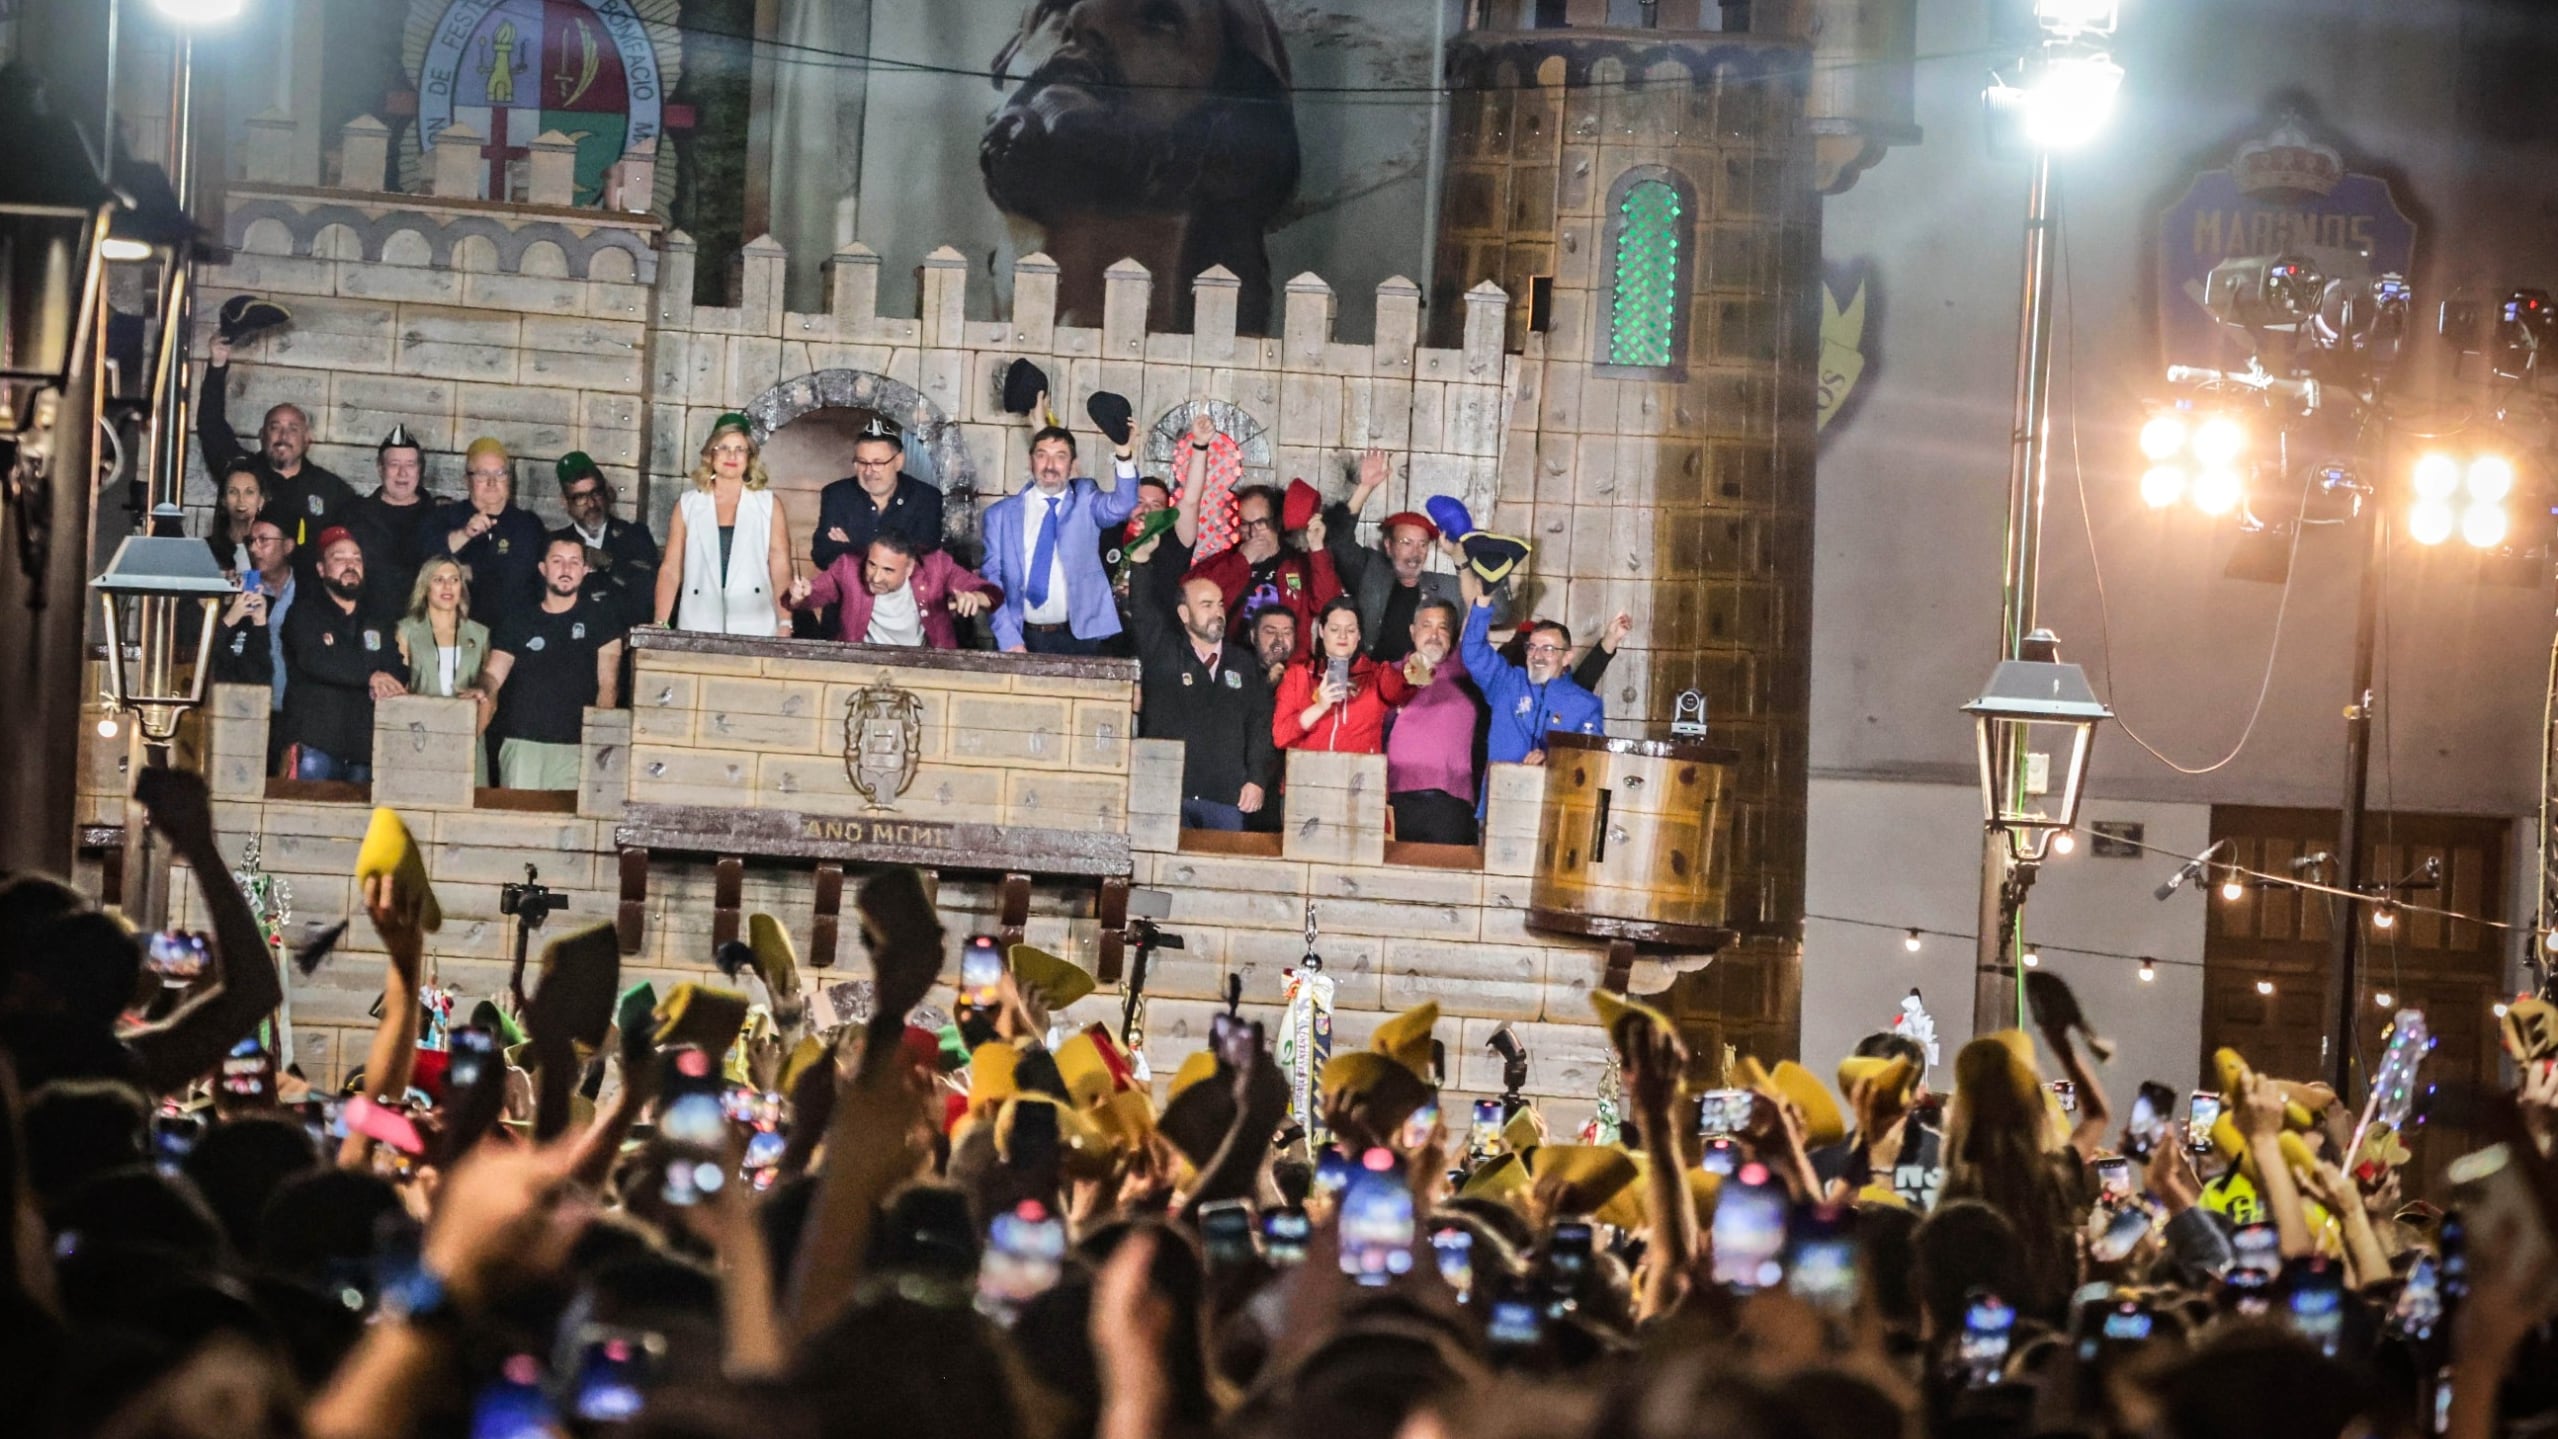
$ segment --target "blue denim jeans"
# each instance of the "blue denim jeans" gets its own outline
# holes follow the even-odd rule
[[[306,745],[296,745],[289,750],[290,777],[299,780],[341,781],[369,785],[371,778],[370,763],[351,764]]]
[[[1183,799],[1181,809],[1181,820],[1183,828],[1228,831],[1241,831],[1246,827],[1244,813],[1236,806],[1193,797]]]

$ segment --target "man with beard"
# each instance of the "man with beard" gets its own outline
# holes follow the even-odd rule
[[[1235,638],[1243,638],[1241,615],[1269,593],[1294,614],[1299,647],[1291,658],[1302,658],[1315,614],[1342,592],[1331,555],[1325,547],[1326,529],[1316,508],[1311,487],[1293,483],[1288,499],[1273,487],[1256,485],[1237,491],[1238,544],[1197,563],[1190,573],[1219,585],[1227,613],[1236,617]],[[1179,502],[1184,512],[1192,512],[1200,499],[1186,491]],[[1302,550],[1286,541],[1289,530],[1302,531],[1306,544]]]
[[[976,617],[1002,599],[981,577],[959,565],[945,550],[931,549],[918,555],[908,539],[885,531],[874,536],[861,559],[845,553],[820,575],[795,581],[788,597],[792,608],[803,612],[840,608],[836,638],[848,643],[953,649],[961,647],[953,617]]]
[[[281,650],[287,678],[281,716],[284,776],[295,779],[370,783],[375,700],[407,693],[399,676],[406,671],[387,624],[364,613],[365,571],[361,547],[344,527],[331,527],[319,536],[318,593],[303,595],[281,622]]]
[[[1257,660],[1274,691],[1287,665],[1296,654],[1299,629],[1295,613],[1274,598],[1256,600],[1246,611],[1247,630]]]
[[[447,550],[469,571],[472,613],[493,631],[507,618],[530,610],[540,600],[542,582],[539,571],[547,536],[537,517],[513,504],[514,475],[511,457],[502,442],[487,436],[473,442],[466,454],[467,499],[443,505],[438,512]]]
[[[1386,742],[1388,800],[1398,841],[1471,846],[1477,841],[1474,741],[1481,707],[1455,646],[1460,614],[1455,604],[1436,598],[1423,600],[1409,628],[1403,677],[1419,691],[1396,715]]]
[[[1515,665],[1501,656],[1490,643],[1491,599],[1471,569],[1460,572],[1460,582],[1470,607],[1464,620],[1459,653],[1484,698],[1489,715],[1486,752],[1488,762],[1540,765],[1546,761],[1545,736],[1552,732],[1604,734],[1604,702],[1566,673],[1572,641],[1568,627],[1553,621],[1533,621],[1527,626],[1524,662]]]
[[[590,592],[607,598],[624,628],[645,623],[651,618],[661,551],[646,525],[614,516],[615,492],[594,460],[583,451],[573,451],[561,457],[555,467],[569,524],[551,532],[550,538],[577,538],[586,548]]]
[[[981,141],[981,166],[990,199],[1005,213],[1042,227],[1039,248],[1060,264],[1058,323],[1096,326],[1102,315],[1105,267],[1132,256],[1157,277],[1148,324],[1160,330],[1188,329],[1192,276],[1220,264],[1241,280],[1236,323],[1243,333],[1262,334],[1270,320],[1272,276],[1263,238],[1295,190],[1301,162],[1292,111],[1290,61],[1266,0],[1031,0],[1020,28],[993,63],[998,84],[1023,46],[1053,28],[1060,43],[993,117]]]
[[[499,739],[497,773],[503,788],[561,790],[578,788],[584,708],[616,705],[624,629],[610,604],[586,592],[585,545],[572,534],[552,535],[540,560],[541,598],[496,629],[481,681],[496,711],[489,731]]]
[[[212,341],[198,399],[197,424],[199,442],[207,470],[219,476],[235,456],[250,455],[259,465],[267,507],[281,514],[292,528],[287,534],[299,545],[323,529],[339,524],[358,496],[344,479],[308,460],[309,417],[300,407],[289,403],[274,405],[264,415],[258,452],[249,452],[227,419],[227,388],[232,351],[229,341],[217,337]]]
[[[1141,678],[1141,732],[1145,737],[1181,740],[1185,746],[1181,817],[1184,828],[1242,831],[1277,788],[1279,762],[1272,732],[1272,696],[1263,672],[1245,646],[1227,641],[1223,595],[1213,582],[1194,575],[1180,581],[1178,601],[1167,615],[1159,589],[1150,583],[1131,587],[1142,596],[1130,609]],[[1160,549],[1144,563],[1162,563]]]
[[[1377,548],[1362,547],[1356,540],[1356,520],[1373,494],[1392,476],[1392,462],[1383,450],[1370,450],[1363,456],[1357,482],[1348,501],[1326,507],[1326,542],[1344,591],[1356,600],[1369,654],[1381,664],[1397,663],[1411,653],[1416,620],[1422,607],[1434,602],[1456,603],[1460,590],[1454,576],[1425,570],[1430,551],[1439,542],[1439,529],[1423,514],[1407,511],[1386,517]]]
[[[377,448],[378,489],[351,505],[345,523],[364,552],[370,593],[378,613],[393,618],[405,611],[418,570],[446,538],[438,523],[438,507],[424,489],[422,445],[402,425],[396,425]]]

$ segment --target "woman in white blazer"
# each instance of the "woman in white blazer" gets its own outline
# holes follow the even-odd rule
[[[655,597],[656,623],[686,630],[767,637],[791,634],[791,616],[785,604],[794,576],[786,514],[773,492],[747,417],[733,412],[718,417],[693,475],[694,489],[682,496],[674,510]]]

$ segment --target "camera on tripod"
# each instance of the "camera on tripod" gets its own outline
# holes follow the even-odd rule
[[[511,882],[502,884],[499,907],[502,915],[515,917],[524,928],[534,928],[542,925],[550,913],[565,910],[569,904],[568,897],[538,882],[537,866],[526,864],[526,880],[519,883]]]

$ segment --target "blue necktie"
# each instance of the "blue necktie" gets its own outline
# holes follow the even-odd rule
[[[1049,594],[1051,573],[1056,559],[1057,512],[1063,497],[1046,499],[1047,507],[1035,544],[1025,593],[1030,608],[1045,606]]]

